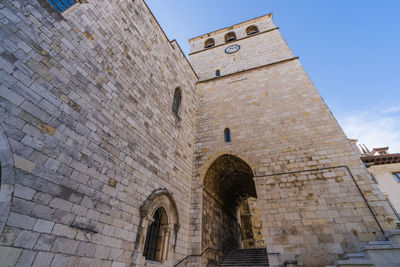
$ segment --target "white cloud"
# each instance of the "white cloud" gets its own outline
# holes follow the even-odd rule
[[[377,147],[384,147],[389,146],[389,153],[400,153],[400,114],[395,114],[397,110],[393,108],[385,110],[380,113],[373,109],[368,111],[339,118],[338,120],[347,136],[350,138],[359,139],[358,144],[365,144],[370,149]]]
[[[400,111],[400,106],[394,106],[390,107],[381,111],[380,113],[383,114],[394,113]]]

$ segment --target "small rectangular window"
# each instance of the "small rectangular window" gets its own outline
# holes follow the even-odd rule
[[[61,13],[65,11],[78,2],[75,1],[77,0],[48,0],[53,7],[56,8],[57,11]]]
[[[400,172],[394,172],[393,175],[396,180],[396,181],[400,183]]]

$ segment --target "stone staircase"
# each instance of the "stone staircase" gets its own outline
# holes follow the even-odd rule
[[[251,266],[256,267],[261,266],[269,266],[267,253],[265,248],[259,248],[257,249],[236,249],[231,251],[224,256],[222,263],[217,266]]]
[[[346,254],[346,258],[343,260],[337,260],[336,265],[326,266],[327,267],[364,267],[387,266],[400,266],[400,230],[394,230],[387,233],[386,234],[388,241],[372,241],[367,243],[363,252],[361,253],[352,253]]]

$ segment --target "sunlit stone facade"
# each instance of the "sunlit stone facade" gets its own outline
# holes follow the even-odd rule
[[[272,21],[271,14],[205,35],[191,39],[190,64],[175,41],[169,41],[143,0],[126,1],[94,0],[80,1],[61,14],[46,0],[0,1],[0,149],[1,177],[0,200],[0,266],[173,266],[177,263],[210,266],[220,261],[224,252],[243,246],[242,233],[252,231],[257,247],[266,246],[271,266],[294,260],[300,265],[317,266],[333,263],[345,253],[362,251],[366,242],[384,239],[383,232],[394,228],[395,216],[351,146],[320,95]],[[251,197],[252,229],[239,229],[238,207]],[[208,247],[207,253],[197,257]]]

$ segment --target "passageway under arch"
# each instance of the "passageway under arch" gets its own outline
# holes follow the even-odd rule
[[[226,251],[241,247],[241,237],[238,214],[238,209],[241,204],[249,198],[257,198],[255,183],[253,179],[254,175],[250,166],[245,161],[235,156],[226,154],[221,156],[212,163],[205,176],[203,183],[202,220],[202,246],[204,250],[209,247]]]

